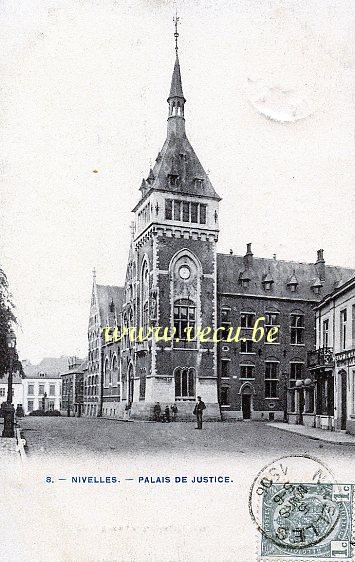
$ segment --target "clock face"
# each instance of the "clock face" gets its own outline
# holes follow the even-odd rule
[[[191,274],[191,271],[189,267],[185,265],[184,265],[180,267],[179,272],[180,277],[184,280],[190,279],[189,278]]]

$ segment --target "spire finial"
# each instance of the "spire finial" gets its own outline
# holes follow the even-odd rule
[[[92,272],[93,276],[93,280],[96,281],[96,268],[94,267]]]
[[[177,11],[176,9],[175,17],[173,19],[175,26],[175,31],[174,35],[175,41],[175,49],[177,55],[178,53],[178,39],[179,35],[178,30],[178,23],[180,19],[178,16]]]

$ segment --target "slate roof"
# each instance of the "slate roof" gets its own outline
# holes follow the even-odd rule
[[[355,275],[349,279],[345,282],[340,285],[337,286],[331,294],[325,295],[323,299],[319,302],[315,309],[319,309],[327,303],[338,296],[342,294],[350,289],[355,287]]]
[[[217,293],[226,293],[264,296],[265,297],[274,296],[295,299],[318,301],[326,295],[332,292],[339,283],[344,283],[355,275],[355,269],[325,265],[325,280],[321,281],[322,287],[318,296],[311,287],[319,282],[316,264],[253,257],[252,264],[249,268],[245,267],[243,256],[224,254],[217,254]],[[296,292],[291,292],[288,282],[295,276],[298,283]],[[266,279],[272,279],[271,290],[265,290],[262,283]],[[247,287],[243,287],[239,280],[244,277],[249,277],[250,281]],[[247,270],[248,275],[244,275]]]
[[[82,362],[74,367],[75,368],[69,369],[67,367],[67,370],[65,372],[61,373],[61,376],[70,375],[75,373],[76,374],[84,373],[85,369],[86,371],[88,367],[88,359],[86,358],[85,360],[81,361]]]
[[[41,360],[41,362],[36,365],[31,364],[28,360],[22,360],[22,364],[24,373],[26,377],[31,378],[60,378],[60,372],[63,372],[68,366],[68,356],[62,356],[58,358],[54,357],[48,357]],[[42,377],[39,375],[44,373],[46,377]]]
[[[167,191],[170,193],[184,194],[194,196],[213,198],[219,200],[221,199],[215,190],[209,178],[199,160],[186,135],[186,133],[180,136],[172,135],[168,136],[160,152],[153,168],[154,179],[149,185],[149,190],[153,189]],[[176,185],[171,185],[168,180],[168,176],[172,173],[178,175],[179,178]],[[196,179],[202,180],[201,184],[196,183]]]
[[[107,285],[96,285],[100,318],[101,325],[112,325],[109,321],[110,313],[110,304],[113,302],[115,309],[117,317],[118,317],[122,309],[123,304],[124,300],[124,288],[122,287]]]
[[[59,379],[61,378],[61,374],[59,372],[57,373],[45,373],[37,372],[31,375],[25,375],[25,378],[28,379],[37,379],[44,380]]]
[[[201,197],[213,198],[219,200],[221,199],[215,190],[209,178],[200,162],[185,133],[184,119],[182,116],[174,115],[169,117],[168,121],[168,134],[163,146],[157,157],[153,169],[151,169],[147,178],[141,184],[140,189],[143,199],[152,190],[166,191],[170,193],[182,194]],[[168,100],[173,97],[177,97],[185,101],[183,94],[179,61],[177,56],[175,63],[172,79],[170,93]],[[169,173],[178,176],[176,185],[172,185],[169,181]],[[169,126],[174,123],[178,124],[177,127]],[[202,180],[200,183],[194,180]]]

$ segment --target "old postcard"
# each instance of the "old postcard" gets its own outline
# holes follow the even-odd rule
[[[1,478],[0,559],[11,562],[351,562],[355,551],[355,299],[352,96],[353,92],[352,25],[355,4],[347,0],[233,0],[164,2],[137,0],[5,0],[1,1],[2,139],[0,209],[0,472]]]

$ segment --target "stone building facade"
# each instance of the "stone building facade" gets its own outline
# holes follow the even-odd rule
[[[355,434],[355,277],[353,277],[322,300],[315,308],[316,316],[316,349],[310,352],[308,360],[309,375],[314,381],[315,407],[314,426],[324,429],[346,431]]]
[[[68,359],[68,369],[63,373],[61,373],[62,387],[61,411],[62,415],[76,416],[80,417],[83,412],[84,390],[84,377],[88,367],[87,359],[83,361],[75,356]]]
[[[60,411],[61,407],[61,379],[60,374],[39,372],[30,376],[26,376],[22,381],[23,391],[23,407],[25,415],[30,414],[32,411],[41,410],[47,411],[52,410],[56,410]]]
[[[288,392],[305,373],[307,361],[307,352],[315,348],[314,306],[339,283],[349,279],[355,271],[325,265],[323,250],[319,250],[315,263],[309,264],[254,257],[249,243],[245,256],[217,254],[220,199],[189,141],[185,129],[185,98],[183,93],[179,60],[177,51],[168,100],[167,137],[146,178],[141,181],[139,201],[133,209],[134,217],[125,283],[123,288],[97,285],[94,278],[88,334],[89,340],[89,367],[84,387],[85,415],[121,416],[125,404],[130,403],[132,418],[152,419],[154,405],[158,400],[163,408],[167,404],[177,403],[180,419],[192,419],[193,403],[199,394],[206,404],[206,419],[232,418],[237,419],[283,419],[295,413],[294,398]],[[100,336],[101,329],[109,324],[122,330],[135,327],[147,335],[149,327],[176,328],[175,337],[170,341],[133,341],[126,335],[118,342],[105,343]],[[183,334],[186,327],[193,331],[206,327],[215,330],[222,326],[242,326],[246,342],[204,341],[187,341]],[[251,343],[248,338],[252,324],[259,317],[264,317],[267,331],[276,326],[280,328],[279,339],[274,343]]]
[[[120,357],[118,344],[105,344],[101,331],[104,326],[119,326],[121,317],[123,288],[115,286],[101,285],[97,284],[95,271],[94,273],[90,309],[88,331],[88,360],[83,379],[83,415],[95,417],[108,414],[110,410],[109,402],[115,401],[115,410],[122,409],[120,388],[121,383],[117,375],[118,370],[116,364],[113,360],[113,354],[118,362]],[[115,372],[110,384],[109,381],[106,388],[106,379],[108,382],[108,373],[113,368]]]

